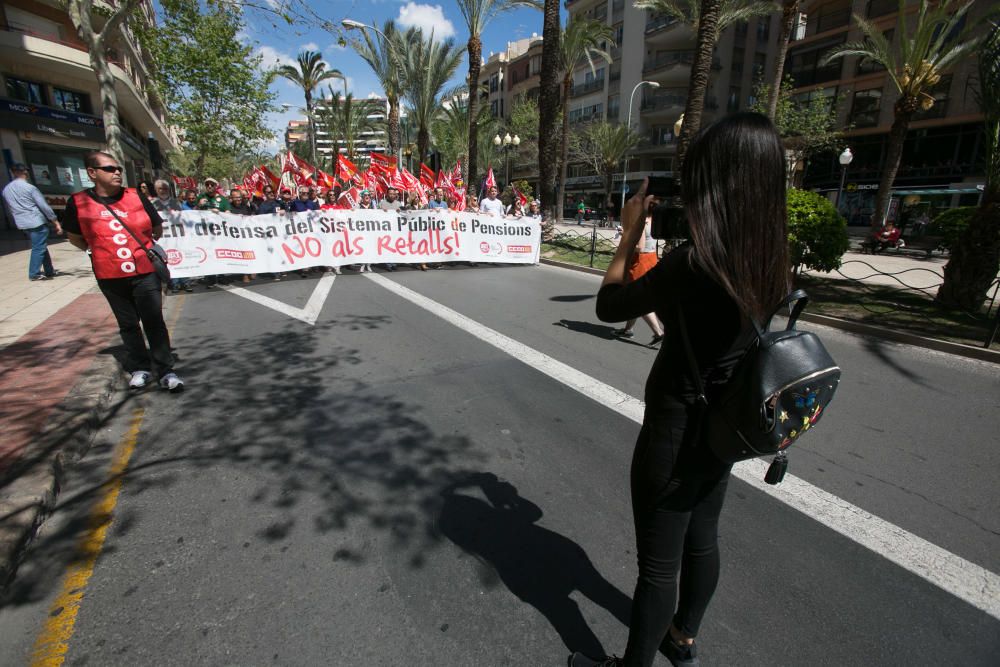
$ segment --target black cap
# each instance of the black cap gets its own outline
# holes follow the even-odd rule
[[[29,172],[27,165],[20,162],[15,162],[11,167],[11,171],[15,173]]]

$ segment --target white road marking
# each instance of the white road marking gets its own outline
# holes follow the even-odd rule
[[[742,462],[733,468],[734,476],[957,597],[1000,621],[1000,576],[958,556],[817,487],[790,474],[778,487],[769,485],[762,481],[768,464],[760,459]],[[599,403],[638,423],[642,422],[644,405],[642,401],[475,321],[410,289],[377,274],[367,274],[368,278],[390,291]]]
[[[332,275],[324,275],[318,282],[304,308],[298,308],[277,300],[240,287],[224,286],[225,289],[231,293],[242,297],[310,325],[314,325],[328,296],[336,276]]]

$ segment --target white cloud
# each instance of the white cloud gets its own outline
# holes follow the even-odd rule
[[[446,39],[456,34],[453,24],[444,17],[443,10],[440,5],[417,4],[411,1],[400,8],[397,23],[405,28],[414,27],[421,29],[428,37],[433,30],[435,39]]]
[[[262,57],[261,65],[264,69],[268,69],[283,65],[289,65],[294,66],[298,63],[295,58],[289,55],[279,51],[270,46],[259,46],[256,53]]]
[[[318,51],[319,49],[317,42],[309,42],[304,44],[300,47],[300,51]]]

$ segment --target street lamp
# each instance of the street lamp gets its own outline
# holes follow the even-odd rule
[[[842,168],[842,175],[838,191],[836,203],[836,208],[839,214],[840,208],[840,203],[846,179],[847,168],[853,159],[853,154],[848,146],[839,156],[838,160]]]
[[[641,81],[635,85],[630,95],[628,114],[627,118],[626,129],[631,130],[631,119],[632,107],[635,93],[642,85],[647,85],[654,89],[659,88],[660,84],[653,81]],[[623,210],[627,185],[628,163],[628,157],[626,154],[623,172],[623,178],[621,200],[621,206],[620,211]],[[621,211],[618,216],[621,217]]]
[[[508,131],[502,139],[498,133],[493,139],[493,145],[499,149],[502,146],[505,156],[505,174],[506,176],[505,187],[510,185],[510,149],[518,147],[521,141],[519,137],[515,134],[513,139]]]

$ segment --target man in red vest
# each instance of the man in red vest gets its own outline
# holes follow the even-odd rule
[[[150,359],[158,372],[160,386],[172,392],[182,392],[185,383],[173,372],[174,361],[167,328],[163,319],[161,282],[143,248],[151,246],[162,234],[161,218],[151,203],[134,189],[122,187],[122,168],[113,156],[104,152],[91,152],[85,158],[87,173],[95,187],[74,194],[68,201],[62,215],[62,224],[72,245],[89,252],[97,281],[116,318],[127,354],[125,369],[131,376],[129,387],[135,389],[146,387],[152,379]],[[150,346],[147,352],[143,331]]]

